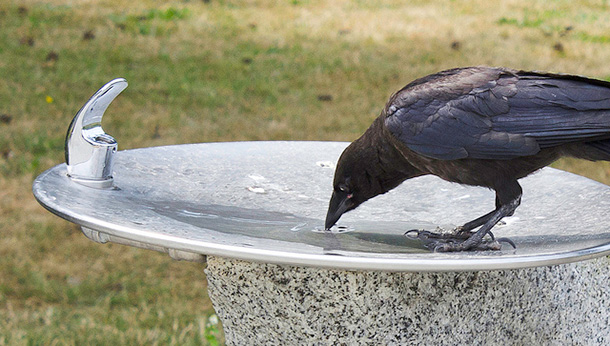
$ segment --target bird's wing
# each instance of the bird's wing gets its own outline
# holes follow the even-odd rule
[[[493,118],[494,129],[500,131],[519,134],[535,139],[541,148],[550,147],[576,141],[588,141],[603,138],[608,138],[610,134],[610,83],[574,76],[527,73],[522,72],[516,84],[517,92],[514,96],[508,98],[509,112],[505,114],[501,114]]]
[[[508,159],[536,154],[540,149],[577,141],[594,140],[610,136],[610,83],[571,76],[521,72],[499,69],[480,68],[458,70],[453,74],[409,85],[393,96],[385,110],[385,124],[392,134],[413,151],[428,157],[447,160],[465,158],[494,159]]]

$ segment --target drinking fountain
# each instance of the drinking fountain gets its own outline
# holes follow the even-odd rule
[[[610,186],[549,167],[520,181],[525,191],[520,209],[493,229],[497,236],[513,239],[517,249],[504,245],[502,250],[452,253],[432,253],[419,242],[404,235],[410,229],[451,228],[488,211],[495,197],[492,191],[449,183],[433,176],[418,177],[344,215],[330,232],[323,227],[336,161],[348,142],[286,141],[228,142],[177,145],[117,151],[117,141],[102,130],[102,118],[109,105],[128,85],[124,79],[114,79],[99,90],[74,117],[66,138],[66,161],[42,173],[33,183],[33,194],[42,206],[56,215],[80,226],[85,236],[98,243],[110,242],[168,253],[174,259],[204,263],[210,298],[223,325],[227,344],[461,344],[466,343],[505,344],[610,344]]]

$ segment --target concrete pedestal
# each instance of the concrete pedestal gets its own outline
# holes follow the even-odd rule
[[[337,270],[255,263],[209,256],[206,272],[209,285],[209,295],[222,322],[228,345],[453,345],[461,344],[496,345],[610,345],[610,256],[574,263],[543,267],[493,271],[422,273]]]

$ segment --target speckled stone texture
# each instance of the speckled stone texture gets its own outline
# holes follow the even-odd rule
[[[557,266],[498,271],[432,273],[401,273],[334,270],[255,263],[209,256],[206,270],[209,286],[209,295],[223,324],[228,345],[445,345],[468,344],[501,345],[610,345],[610,257]]]

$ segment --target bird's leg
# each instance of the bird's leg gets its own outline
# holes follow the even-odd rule
[[[515,181],[509,184],[505,183],[497,191],[495,210],[467,223],[463,226],[459,227],[451,234],[444,234],[425,231],[410,231],[405,234],[411,238],[410,232],[414,232],[418,233],[416,237],[423,241],[425,246],[433,251],[442,252],[477,250],[498,250],[501,248],[500,241],[507,242],[515,247],[514,243],[510,239],[502,238],[496,240],[490,231],[503,217],[512,215],[520,203],[521,197],[521,186]],[[486,234],[490,234],[492,240],[484,242],[483,239]],[[482,227],[474,233],[470,231],[478,226]]]
[[[498,241],[492,239],[492,241],[487,243],[483,242],[483,237],[504,217],[514,211],[519,204],[519,199],[516,199],[505,205],[504,205],[494,212],[492,216],[486,221],[480,229],[473,233],[466,240],[459,242],[451,241],[435,243],[432,249],[436,252],[464,251],[469,250],[499,250],[501,246]],[[501,239],[507,241],[513,245],[511,241],[505,239]]]
[[[496,196],[495,202],[496,208],[492,211],[480,217],[454,229],[454,233],[457,233],[471,235],[471,231],[476,228],[486,223],[498,210],[501,206],[501,204],[498,196]],[[489,232],[490,235],[493,239],[493,233]],[[512,214],[506,215],[511,217]]]
[[[487,222],[497,211],[499,209],[496,209],[484,215],[461,226],[455,228],[453,231],[455,234],[466,235],[466,239],[474,232],[470,232],[477,227],[481,226]]]

